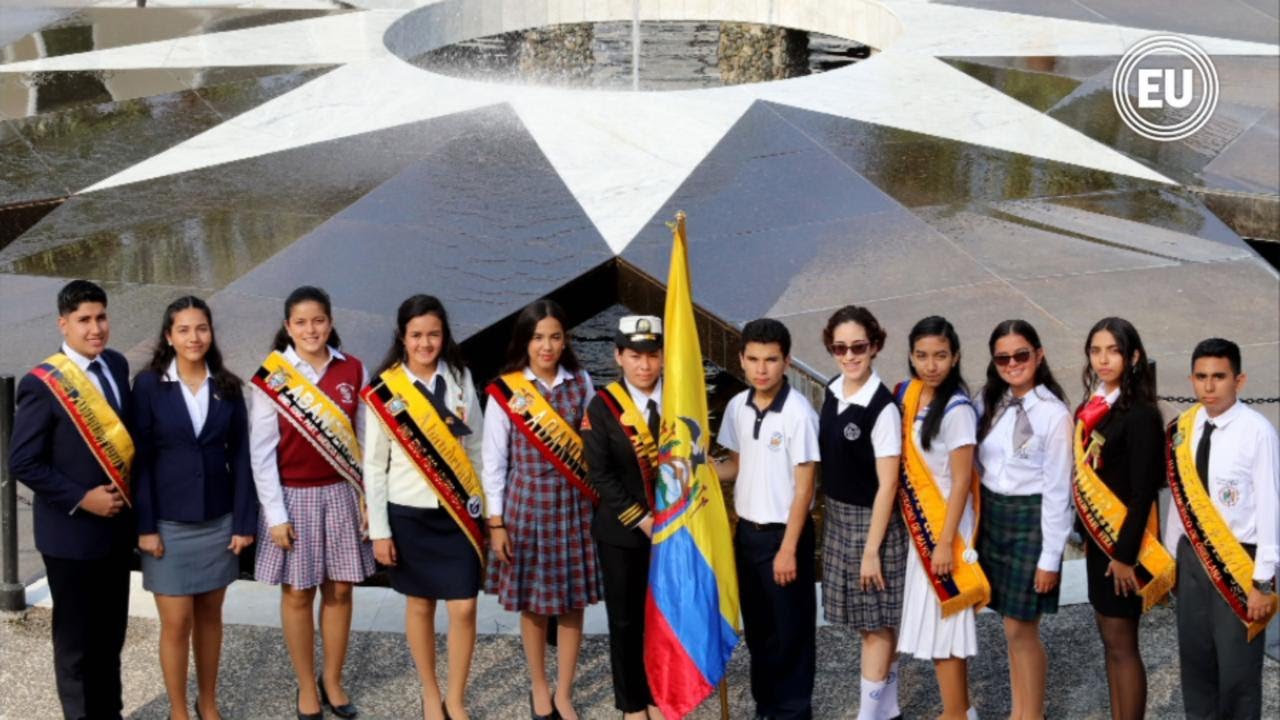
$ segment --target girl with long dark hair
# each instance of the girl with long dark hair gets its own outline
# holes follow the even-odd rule
[[[153,593],[160,622],[160,662],[173,719],[189,719],[187,700],[188,657],[194,647],[198,694],[192,708],[198,718],[219,719],[216,690],[222,634],[222,605],[226,588],[238,577],[238,554],[253,543],[258,512],[250,464],[247,413],[240,379],[225,368],[214,335],[212,312],[203,300],[188,295],[167,306],[150,363],[135,378],[133,389],[135,459],[133,464],[134,498],[144,588]]]
[[[910,422],[903,441],[905,472],[900,494],[914,546],[908,557],[898,651],[933,661],[943,705],[941,719],[949,720],[976,716],[968,695],[967,658],[977,654],[975,609],[985,603],[988,592],[973,546],[977,520],[972,493],[977,417],[961,374],[959,338],[950,322],[933,315],[918,322],[909,333],[911,379],[899,386],[898,396],[902,403],[905,427]],[[935,587],[935,580],[947,592],[944,598]]]
[[[1004,618],[1012,696],[1011,720],[1043,719],[1047,657],[1038,631],[1041,614],[1057,612],[1062,554],[1072,525],[1071,482],[1072,477],[1071,418],[1062,389],[1053,377],[1035,327],[1023,320],[1007,320],[997,325],[989,337],[990,360],[980,406],[978,461],[982,469],[981,518],[978,548],[980,563],[992,586],[991,608]]]
[[[425,720],[466,719],[465,692],[476,635],[476,603],[481,581],[483,505],[479,476],[483,417],[471,375],[455,342],[443,304],[431,295],[413,295],[399,306],[393,340],[371,386],[361,395],[369,409],[365,427],[364,480],[367,494],[370,534],[376,559],[388,568],[393,589],[406,596],[405,633],[420,680]],[[438,600],[445,600],[448,613],[448,694],[442,694],[436,676],[434,617]]]
[[[1089,332],[1084,347],[1086,362],[1081,379],[1088,400],[1077,411],[1077,452],[1085,466],[1077,476],[1077,508],[1083,520],[1089,597],[1104,646],[1112,716],[1116,720],[1136,720],[1146,713],[1146,675],[1138,644],[1139,619],[1145,607],[1158,600],[1172,582],[1172,561],[1167,562],[1168,572],[1154,575],[1147,571],[1160,566],[1144,564],[1140,555],[1158,489],[1165,482],[1164,435],[1161,415],[1156,402],[1153,372],[1139,334],[1131,323],[1119,317],[1101,319]],[[1094,519],[1101,514],[1090,498],[1105,492],[1124,506],[1124,519],[1114,533]],[[1155,538],[1150,539],[1154,555],[1164,551]],[[1104,487],[1090,485],[1095,477]]]
[[[602,581],[591,531],[594,491],[586,484],[581,442],[578,432],[594,390],[589,375],[581,369],[569,343],[567,318],[558,303],[543,298],[522,309],[516,319],[502,375],[486,389],[491,398],[485,417],[483,471],[491,549],[486,591],[497,595],[504,609],[521,612],[521,631],[531,684],[530,709],[534,718],[557,717],[575,720],[572,691],[582,636],[583,610],[603,597]],[[558,682],[553,694],[546,675],[545,650],[550,617],[558,618]]]
[[[887,335],[869,309],[848,305],[830,315],[821,338],[841,371],[827,385],[819,422],[819,438],[826,505],[823,548],[823,610],[828,622],[849,626],[861,635],[860,720],[878,720],[899,715],[896,663],[893,659],[900,619],[908,549],[906,532],[896,505],[902,438],[901,414],[890,391],[872,365],[884,345]]]
[[[274,340],[272,352],[255,374],[250,429],[252,463],[263,517],[259,527],[260,545],[254,574],[259,581],[282,586],[282,626],[298,682],[296,699],[298,718],[320,720],[325,706],[344,719],[358,714],[341,683],[351,621],[353,585],[371,575],[375,568],[371,548],[363,536],[359,434],[363,428],[363,407],[358,396],[369,376],[359,359],[340,352],[329,295],[319,288],[304,285],[291,292],[284,304],[284,321]],[[313,607],[318,586],[321,597],[319,620],[325,661],[321,674],[315,674]]]

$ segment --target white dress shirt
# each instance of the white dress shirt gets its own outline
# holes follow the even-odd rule
[[[196,437],[200,435],[207,419],[210,399],[209,384],[210,376],[207,365],[204,366],[204,377],[197,391],[194,395],[180,377],[177,367],[176,357],[170,364],[163,378],[164,381],[178,383],[181,389],[181,393]]]
[[[375,413],[365,413],[363,473],[368,508],[370,538],[375,540],[391,538],[387,509],[387,503],[420,508],[436,508],[440,506],[439,498],[416,465],[412,462],[399,443],[390,437]],[[421,379],[406,370],[411,381],[421,382],[428,389],[433,388],[436,377],[444,377],[446,405],[472,432],[458,438],[478,476],[482,474],[482,430],[484,420],[470,371],[464,368],[460,384],[444,360],[438,360],[436,372],[429,378]]]
[[[504,508],[504,494],[508,471],[509,451],[508,435],[511,428],[511,422],[506,412],[491,399],[489,409],[484,416],[483,449],[483,472],[482,477],[486,500],[486,512],[489,517],[502,516]],[[595,393],[590,376],[583,370],[577,375],[585,385],[583,412]],[[558,366],[556,377],[548,390],[552,390],[575,375],[562,366]],[[523,372],[525,377],[536,384],[541,383],[530,368],[526,367]]]
[[[902,423],[901,412],[896,402],[890,402],[880,413],[871,430],[872,447],[876,458],[901,456],[902,447]],[[843,396],[843,375],[838,375],[829,383],[828,387],[837,401],[836,410],[837,415],[844,413],[853,404],[864,408],[869,407],[871,401],[879,387],[884,384],[878,374],[874,370],[859,390],[847,397]]]
[[[1036,567],[1049,572],[1060,572],[1061,559],[1074,519],[1072,500],[1072,475],[1074,466],[1071,413],[1064,403],[1039,384],[1023,397],[1023,407],[1031,424],[1033,436],[1021,449],[1012,445],[1018,411],[1011,406],[1006,406],[978,447],[978,459],[981,465],[983,486],[996,493],[1009,496],[1041,495],[1041,551]]]
[[[1280,449],[1275,428],[1261,414],[1238,401],[1217,417],[1210,419],[1202,406],[1196,413],[1193,433],[1190,439],[1193,454],[1198,446],[1207,419],[1216,426],[1210,438],[1209,469],[1209,492],[1214,506],[1239,542],[1256,545],[1253,580],[1266,582],[1275,576],[1280,556]],[[1167,513],[1164,537],[1166,548],[1176,555],[1177,542],[1186,532],[1175,504],[1170,503]]]
[[[267,526],[272,527],[289,521],[282,494],[277,461],[277,448],[280,442],[280,436],[275,403],[256,386],[252,386],[250,413],[250,454],[257,494],[262,507]],[[334,359],[345,359],[344,355],[334,347],[328,347],[330,358],[319,372],[308,363],[301,359],[293,347],[289,346],[281,353],[307,380],[314,384],[319,382]],[[359,402],[354,429],[362,446],[365,426],[365,405]],[[368,383],[367,369],[362,367],[361,389]]]
[[[122,407],[123,398],[114,378],[111,368],[101,356],[89,358],[73,350],[64,342],[61,348],[62,352],[76,364],[85,374],[100,392],[104,392],[98,375],[89,370],[89,365],[96,360],[102,367],[105,376],[116,401],[116,405]]]

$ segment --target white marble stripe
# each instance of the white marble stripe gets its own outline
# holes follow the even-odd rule
[[[903,0],[884,0],[884,4],[902,21],[903,33],[891,47],[895,50],[942,56],[1063,56],[1120,55],[1139,40],[1158,34],[1171,34],[1166,31],[1020,14],[957,6],[941,5]],[[1274,56],[1280,53],[1280,45],[1235,40],[1198,35],[1179,34],[1195,42],[1211,55],[1253,55]]]
[[[811,110],[1056,161],[1172,184],[1165,176],[1002,93],[935,58],[890,50],[846,69],[784,83],[769,84],[761,94],[763,98]]]
[[[621,252],[740,117],[753,100],[751,92],[703,93],[581,93],[556,99],[533,96],[512,103],[547,158],[616,254]]]
[[[399,12],[370,11],[342,14],[275,24],[239,30],[192,36],[0,65],[0,71],[13,72],[250,66],[264,65],[340,64],[390,56],[381,39],[386,29],[403,14]]]
[[[81,191],[86,193],[341,138],[456,113],[504,101],[493,86],[425,74],[397,59],[386,58],[344,65],[292,91],[229,120]]]

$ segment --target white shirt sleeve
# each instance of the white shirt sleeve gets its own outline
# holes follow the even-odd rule
[[[466,417],[465,421],[471,433],[463,438],[463,446],[477,476],[483,480],[484,476],[483,440],[486,423],[478,395],[475,389],[469,369],[463,374],[464,392],[467,402]]]
[[[586,370],[581,370],[580,375],[584,382],[585,386],[585,397],[582,409],[585,418],[586,409],[596,394],[594,385],[590,375]]]
[[[250,454],[255,486],[268,528],[290,521],[283,500],[277,458],[277,450],[280,440],[277,414],[270,397],[254,386],[251,393],[250,424]]]
[[[730,399],[724,411],[717,439],[717,443],[723,447],[735,453],[740,452],[736,426],[736,416],[740,404],[737,397]]]
[[[944,414],[936,441],[941,443],[949,452],[970,445],[976,445],[976,438],[977,422],[976,413],[972,407],[968,405],[954,408]]]
[[[819,419],[807,400],[801,399],[802,412],[793,425],[788,450],[793,466],[820,460],[820,450],[818,441]]]
[[[489,517],[503,515],[503,499],[508,468],[508,434],[510,430],[510,421],[505,412],[499,405],[497,400],[489,397],[487,410],[484,414],[482,446],[482,463],[483,467],[482,480],[487,505],[486,510]]]
[[[363,449],[366,438],[366,423],[365,419],[367,412],[367,407],[365,402],[358,400],[355,421],[355,429],[357,433],[357,439]],[[369,374],[367,368],[361,362],[361,385],[357,390],[357,394],[363,390],[369,383]]]
[[[391,538],[387,508],[389,497],[389,475],[388,471],[391,455],[391,443],[376,417],[371,414],[366,414],[362,427],[364,431],[363,478],[367,502],[370,539],[377,540]],[[365,404],[361,401],[362,410]]]
[[[1280,561],[1280,441],[1275,430],[1263,418],[1259,418],[1261,430],[1258,434],[1258,455],[1252,469],[1253,490],[1256,501],[1256,553],[1253,579],[1264,583],[1276,576],[1277,565]]]
[[[875,457],[899,457],[902,452],[902,423],[901,412],[895,403],[889,403],[880,413],[871,431],[871,439]]]
[[[1037,565],[1039,569],[1054,573],[1060,570],[1062,556],[1074,519],[1071,491],[1072,476],[1074,464],[1071,433],[1072,429],[1070,412],[1063,412],[1059,418],[1051,424],[1045,441],[1041,511],[1042,550]]]

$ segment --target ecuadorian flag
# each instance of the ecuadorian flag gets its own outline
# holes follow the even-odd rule
[[[707,461],[710,438],[702,356],[694,320],[683,212],[675,224],[664,319],[665,363],[661,435],[659,441],[660,474],[656,482],[653,540],[645,618],[645,662],[651,693],[665,716],[672,720],[682,718],[713,693],[738,642],[737,630],[739,613],[736,574],[728,519],[717,474]]]

